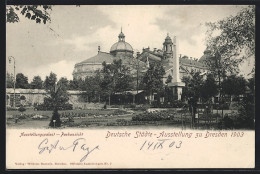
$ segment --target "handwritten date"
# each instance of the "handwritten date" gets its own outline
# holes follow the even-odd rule
[[[182,144],[182,141],[178,141],[176,142],[172,140],[168,139],[159,139],[156,141],[148,141],[146,140],[142,145],[140,149],[141,150],[154,150],[166,148],[181,148]]]

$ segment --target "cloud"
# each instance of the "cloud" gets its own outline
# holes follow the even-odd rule
[[[50,72],[57,74],[57,78],[65,77],[70,80],[73,79],[72,74],[74,67],[74,66],[76,62],[74,61],[73,61],[62,60],[57,62],[46,65],[48,66],[44,65],[40,66],[34,69],[29,69],[24,71],[23,73],[27,75],[30,82],[33,79],[34,75],[38,75],[41,76],[42,80],[44,80],[46,76],[50,74]]]

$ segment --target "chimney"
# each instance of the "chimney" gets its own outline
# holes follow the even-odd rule
[[[98,54],[100,51],[100,46],[98,46]]]
[[[140,56],[140,52],[138,50],[137,55],[138,58]]]
[[[157,50],[157,48],[154,48],[154,52],[158,51]]]

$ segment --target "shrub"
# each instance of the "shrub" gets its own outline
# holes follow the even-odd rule
[[[123,115],[129,113],[127,111],[121,110],[115,110],[113,113],[113,115]]]
[[[36,105],[38,104],[34,104],[34,108],[38,110],[44,110],[44,111],[48,110],[52,110],[55,108],[53,106],[42,104]],[[59,107],[58,106],[58,110],[73,110],[73,105],[68,103],[67,103],[63,105]]]
[[[25,96],[21,96],[20,99],[21,100],[26,100],[26,97]]]
[[[27,109],[22,106],[21,105],[18,109],[19,112],[22,112],[27,111],[25,110]]]
[[[186,107],[187,105],[187,104],[179,100],[174,100],[176,101],[166,102],[162,103],[158,101],[153,101],[152,103],[152,107],[155,108],[179,108]]]
[[[9,111],[16,111],[18,109],[13,107],[8,106],[7,108],[6,106],[6,110]]]
[[[169,113],[168,111],[160,111],[162,112],[151,113],[145,112],[132,117],[132,121],[157,121],[170,120],[174,118],[174,117],[173,113]]]

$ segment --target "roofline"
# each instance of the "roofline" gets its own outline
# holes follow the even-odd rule
[[[111,51],[110,49],[110,53],[119,52],[117,51],[128,52],[133,53],[134,51],[127,50],[123,49],[115,49],[117,50],[113,50]]]
[[[103,62],[107,62],[106,63],[106,64],[110,64],[112,63],[107,63],[108,62],[104,61],[101,63],[96,63],[98,62],[94,63],[90,63],[86,62],[74,64],[76,65],[74,67],[81,65],[84,65],[82,64],[86,65],[85,64],[88,65],[102,65]]]

